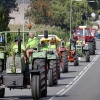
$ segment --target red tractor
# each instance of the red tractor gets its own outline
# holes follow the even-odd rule
[[[76,31],[74,35],[75,35],[76,40],[78,40],[78,38],[82,38],[83,42],[84,42],[83,45],[85,45],[85,43],[88,43],[89,47],[89,50],[91,55],[95,55],[95,47],[96,49],[95,42],[95,36],[92,36],[92,32],[91,32],[90,28],[88,28],[85,26],[79,26],[79,28],[76,28]]]
[[[60,58],[60,64],[61,72],[63,73],[68,72],[68,52],[65,47],[65,42],[61,40],[61,41],[58,47],[57,52]]]

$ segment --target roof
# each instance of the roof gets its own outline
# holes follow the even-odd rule
[[[54,42],[56,38],[56,42],[60,42],[62,40],[56,35],[48,35],[48,38],[44,38],[44,35],[38,35],[38,39],[39,37],[41,42],[45,42],[49,41]]]

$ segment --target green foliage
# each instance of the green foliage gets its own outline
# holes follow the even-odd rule
[[[26,13],[26,17],[30,17],[30,18],[34,23],[39,24],[47,24],[49,21],[50,23],[50,21],[52,14],[50,5],[50,1],[48,0],[33,0],[35,1],[31,0],[31,2],[32,2],[30,6],[32,9],[28,9]]]
[[[34,22],[35,23],[44,24],[48,25],[47,24],[51,25],[60,26],[60,27],[68,30],[69,32],[70,26],[70,12],[71,0],[30,0],[33,1],[30,6],[32,8],[27,11],[26,15],[32,19],[30,20]],[[95,8],[94,7],[98,5],[99,0],[94,0],[97,2],[93,3],[89,3],[89,0],[75,1],[73,0],[72,3],[72,28],[74,28],[80,25],[82,25],[82,23],[85,23],[82,18],[82,14],[85,13],[87,13],[88,17],[91,17],[91,14]]]
[[[9,30],[8,26],[10,19],[9,13],[10,14],[12,10],[14,10],[18,9],[15,7],[17,7],[17,6],[16,2],[15,4],[16,0],[0,0],[0,31],[4,31]],[[16,9],[15,9],[15,8],[16,8]]]

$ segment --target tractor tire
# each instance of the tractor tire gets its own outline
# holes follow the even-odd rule
[[[95,47],[93,42],[90,42],[89,45],[89,49],[90,55],[95,55]]]
[[[57,61],[55,60],[50,60],[49,63],[49,69],[50,67],[48,74],[48,84],[51,88],[53,85],[57,85],[58,83],[58,78],[57,71],[58,67],[57,69],[58,65],[57,67]]]
[[[63,52],[62,53],[62,73],[64,73],[68,72],[68,55],[67,51]]]
[[[58,79],[60,79],[60,73],[61,75],[60,70],[60,61],[59,59],[57,63],[58,65],[58,69],[57,73],[58,75]]]
[[[53,85],[53,70],[51,69],[49,69],[48,74],[48,83],[49,87],[52,87]]]
[[[62,78],[61,77],[60,73],[61,74],[60,72],[60,68],[58,68],[58,79]]]
[[[96,51],[96,42],[94,40],[94,46]]]
[[[74,66],[78,66],[79,65],[78,54],[79,53],[76,53],[74,59]]]
[[[5,92],[5,88],[0,88],[0,98],[4,98]]]
[[[41,97],[46,97],[47,95],[47,74],[45,66],[46,68],[46,60],[44,59],[37,59],[35,60],[34,61],[34,68],[35,70],[39,70],[40,72],[40,87]]]
[[[41,95],[40,82],[40,76],[38,75],[34,75],[32,78],[31,88],[33,100],[34,98],[35,100],[40,99]]]
[[[84,52],[86,53],[86,62],[90,62],[90,55],[89,51]]]

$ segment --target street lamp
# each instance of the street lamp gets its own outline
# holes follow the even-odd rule
[[[75,1],[83,1],[81,0],[71,0],[70,7],[70,38],[71,40],[72,28],[72,2]]]

